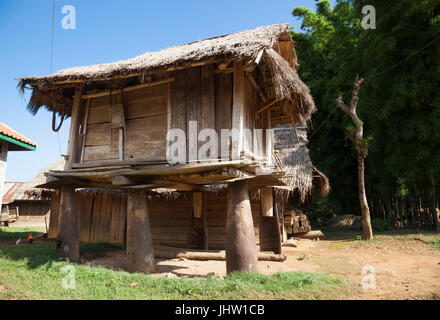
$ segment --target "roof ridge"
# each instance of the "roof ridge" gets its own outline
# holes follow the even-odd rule
[[[35,147],[38,145],[31,140],[27,138],[23,135],[19,133],[15,130],[10,127],[4,123],[2,122],[0,122],[0,134],[2,134],[9,137]],[[10,132],[5,131],[2,127],[6,127],[4,128],[10,131]]]

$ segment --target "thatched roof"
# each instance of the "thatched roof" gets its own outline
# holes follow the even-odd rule
[[[292,125],[275,129],[274,140],[274,146],[275,152],[274,156],[276,165],[287,174],[280,179],[293,189],[297,189],[303,200],[306,195],[310,193],[313,185],[317,187],[322,196],[326,196],[330,189],[329,181],[326,176],[314,167],[311,161],[307,147],[307,130],[303,127],[297,127],[298,140],[297,141]]]
[[[118,77],[124,77],[137,76],[142,83],[147,75],[159,71],[165,71],[177,67],[185,67],[198,62],[221,58],[228,59],[242,59],[268,65],[271,71],[272,85],[276,98],[286,98],[295,102],[299,122],[304,124],[316,109],[308,87],[300,79],[296,71],[273,47],[281,38],[285,41],[291,41],[289,28],[287,24],[277,24],[258,28],[190,43],[165,49],[155,52],[148,52],[134,58],[111,63],[69,68],[50,75],[18,78],[22,92],[29,84],[34,92],[27,108],[35,114],[41,106],[45,105],[47,109],[61,113],[62,111],[56,106],[58,98],[58,104],[71,105],[71,98],[65,93],[59,93],[65,89],[65,82],[83,81],[89,84],[94,81],[100,81],[114,79]],[[56,86],[63,81],[64,88]],[[69,106],[66,111],[69,116]],[[293,52],[293,56],[297,55]]]
[[[39,188],[36,188],[36,186],[46,183],[46,176],[43,174],[51,170],[63,170],[65,165],[65,158],[61,157],[53,163],[44,169],[39,172],[33,179],[26,183],[21,186],[18,192],[22,194],[25,194],[33,199],[38,200],[46,200],[50,199],[51,190]]]

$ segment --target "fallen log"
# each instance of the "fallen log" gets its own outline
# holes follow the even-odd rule
[[[310,231],[305,233],[297,234],[296,233],[295,237],[305,239],[312,239],[323,238],[326,236],[319,230],[315,230],[317,231]]]
[[[155,258],[160,259],[170,259],[181,258],[191,260],[199,260],[204,261],[209,260],[226,261],[226,254],[224,250],[220,251],[198,250],[185,249],[181,248],[170,247],[159,245],[155,245],[154,252]],[[286,260],[286,255],[282,254],[266,253],[259,252],[258,255],[258,261],[273,261],[282,262]]]

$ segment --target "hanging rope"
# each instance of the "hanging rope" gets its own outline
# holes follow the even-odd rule
[[[51,32],[50,65],[50,74],[54,73],[53,72],[53,64],[54,42],[54,27],[55,5],[55,0],[52,0],[52,15],[51,28]],[[61,144],[60,142],[59,131],[62,125],[66,115],[66,109],[64,106],[64,110],[62,115],[60,119],[60,122],[58,126],[56,126],[56,113],[57,112],[53,111],[52,118],[52,130],[57,133],[57,137],[60,155],[62,155]],[[56,98],[52,90],[52,99],[54,102],[54,108],[56,105]]]
[[[66,112],[66,108],[64,108],[63,114],[61,116],[59,125],[57,127],[55,126],[56,120],[56,113],[57,112],[53,111],[52,122],[52,129],[53,131],[58,133],[62,125],[65,118]],[[61,149],[60,152],[61,154]]]

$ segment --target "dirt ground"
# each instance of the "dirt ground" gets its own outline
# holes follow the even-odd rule
[[[260,261],[258,267],[260,272],[267,274],[283,271],[304,271],[325,273],[345,281],[349,289],[346,299],[440,299],[440,250],[434,250],[431,244],[421,236],[378,236],[375,241],[367,242],[356,240],[350,235],[348,239],[340,236],[334,239],[316,241],[308,240],[299,240],[297,248],[283,247],[283,252],[288,256],[285,262],[274,262]],[[178,259],[169,260],[157,260],[156,275],[164,276],[170,273],[174,276],[200,277],[212,272],[226,276],[225,261],[197,261]],[[120,251],[108,253],[103,257],[86,262],[93,265],[100,265],[116,269],[123,269],[125,262],[125,253]],[[375,288],[363,289],[362,280],[366,275],[361,273],[365,265],[374,268]],[[369,281],[370,287],[374,285],[374,281]]]
[[[327,234],[326,238],[320,241],[304,240],[298,240],[298,248],[283,247],[283,252],[288,258],[283,262],[260,261],[258,267],[259,272],[267,274],[283,271],[303,271],[325,273],[333,277],[344,280],[349,289],[347,295],[341,298],[352,299],[440,299],[440,250],[433,247],[428,237],[414,233],[393,233],[376,235],[374,241],[363,241],[355,240],[356,232],[337,232]],[[200,261],[177,259],[160,260],[156,259],[156,276],[169,276],[203,277],[210,273],[226,275],[225,261]],[[85,257],[84,263],[94,265],[123,270],[125,266],[125,251],[112,251],[101,254],[97,257]],[[366,275],[361,270],[366,267],[371,266],[374,272],[375,288],[363,289],[362,282]]]

